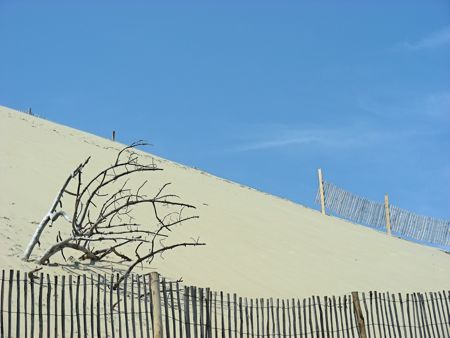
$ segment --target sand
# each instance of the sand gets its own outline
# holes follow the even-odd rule
[[[316,210],[282,199],[146,153],[141,153],[144,161],[154,160],[164,171],[140,178],[150,179],[153,189],[171,181],[171,191],[180,195],[183,200],[197,206],[196,214],[201,218],[177,228],[170,237],[174,241],[198,237],[208,245],[202,247],[184,248],[165,254],[163,258],[158,258],[146,271],[155,269],[168,278],[175,279],[182,278],[184,283],[229,292],[234,292],[247,297],[306,297],[312,295],[342,295],[354,290],[363,291],[374,290],[394,292],[427,291],[450,289],[450,255],[436,249],[409,242],[330,216],[325,216]],[[32,262],[25,263],[20,258],[38,223],[45,214],[67,175],[87,156],[93,156],[85,175],[92,174],[111,162],[122,144],[6,108],[0,108],[0,268],[30,270],[37,266]],[[44,271],[59,274],[89,270],[107,273],[119,267],[108,264],[99,264],[76,267],[67,263],[65,265],[46,267]],[[67,228],[68,224],[61,220],[44,234],[41,247],[34,250],[32,258],[43,252],[43,248],[54,240],[57,229]],[[139,216],[146,220],[151,213],[142,212]],[[56,262],[65,263],[60,257]]]

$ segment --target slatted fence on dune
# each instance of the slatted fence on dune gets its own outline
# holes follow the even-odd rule
[[[31,275],[12,270],[8,271],[3,270],[1,275],[0,296],[0,337],[132,337],[136,337],[137,331],[140,337],[153,337],[152,330],[152,299],[149,290],[149,275],[133,275],[128,278],[115,290],[112,286],[118,277],[101,275],[83,275],[53,276],[41,274]]]
[[[353,293],[348,295],[325,297],[313,296],[301,299],[248,298],[222,292],[214,292],[208,289],[182,285],[178,282],[170,282],[153,275],[153,288],[150,275],[131,275],[116,290],[112,286],[118,277],[101,275],[64,276],[32,275],[11,270],[3,271],[1,276],[0,303],[0,337],[158,337],[158,332],[162,333],[161,337],[176,338],[325,337],[450,337],[450,291],[420,293],[394,294],[386,292]]]
[[[443,220],[416,214],[390,204],[388,207],[390,219],[391,231],[393,235],[409,240],[436,247],[450,252],[450,220]],[[339,187],[329,182],[323,181],[324,204],[325,208],[338,216],[356,223],[368,226],[381,231],[386,231],[386,205],[358,196]],[[316,198],[316,203],[320,204],[320,191],[318,191]]]

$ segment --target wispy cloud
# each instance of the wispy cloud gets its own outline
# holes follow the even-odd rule
[[[233,149],[239,152],[286,148],[291,147],[310,147],[308,148],[316,147],[330,149],[344,149],[348,150],[355,149],[362,147],[371,147],[386,142],[390,142],[401,139],[405,140],[419,133],[416,131],[394,131],[372,130],[360,127],[358,128],[314,129],[296,129],[285,127],[281,129],[279,126],[270,132],[270,136],[262,137],[257,137],[257,140],[244,143]],[[267,128],[260,134],[267,134]]]
[[[450,44],[450,26],[448,26],[427,36],[417,41],[413,42],[407,42],[403,43],[403,46],[408,49],[413,50],[428,49],[433,48],[440,47],[444,45]]]
[[[317,143],[321,143],[321,138],[313,135],[307,135],[304,133],[306,135],[280,135],[274,137],[274,138],[258,141],[245,144],[238,147],[237,150],[242,151],[259,150],[271,148],[287,147],[287,146],[307,144]]]

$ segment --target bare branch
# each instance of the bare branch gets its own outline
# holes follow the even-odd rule
[[[167,238],[174,227],[188,221],[199,218],[195,215],[182,216],[184,209],[195,209],[195,206],[181,201],[178,195],[165,192],[170,183],[163,184],[152,197],[144,193],[149,179],[144,179],[137,188],[129,187],[130,178],[135,177],[139,173],[146,175],[152,172],[162,170],[156,166],[154,162],[150,164],[140,164],[138,154],[134,148],[138,146],[148,145],[145,141],[138,141],[126,147],[119,151],[112,165],[108,166],[96,174],[84,185],[83,180],[83,170],[88,163],[90,158],[83,162],[69,175],[55,199],[49,211],[38,226],[34,235],[24,255],[24,259],[28,260],[35,245],[39,243],[39,239],[44,229],[48,223],[53,224],[61,217],[65,218],[71,225],[70,236],[64,239],[58,229],[55,243],[45,250],[38,260],[38,264],[48,264],[50,260],[55,254],[60,253],[65,261],[64,249],[73,249],[83,254],[78,258],[82,260],[89,259],[93,262],[103,260],[110,255],[112,259],[130,262],[125,275],[120,278],[115,287],[138,265],[145,263],[151,264],[156,256],[160,257],[164,252],[180,247],[204,245],[198,239],[191,242],[177,243],[165,246],[163,240]],[[135,214],[136,207],[150,204],[154,221],[143,224],[135,220]],[[73,201],[73,214],[69,215],[62,207],[65,192],[69,201]],[[134,257],[130,257],[117,249],[126,247],[128,252],[134,252]]]

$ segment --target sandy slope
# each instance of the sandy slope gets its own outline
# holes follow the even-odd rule
[[[166,255],[154,265],[163,275],[172,278],[182,277],[187,284],[210,287],[214,290],[237,292],[245,296],[262,296],[284,297],[341,294],[354,290],[420,291],[450,289],[450,256],[438,250],[403,241],[333,217],[323,216],[315,210],[235,184],[196,170],[162,159],[154,157],[164,171],[149,177],[155,188],[167,182],[173,182],[172,191],[181,195],[184,200],[196,205],[200,219],[177,229],[173,234],[175,240],[197,236],[207,243],[205,247],[182,249]],[[0,268],[15,268],[32,269],[36,265],[20,261],[20,256],[34,230],[36,224],[46,212],[58,189],[70,171],[87,156],[92,155],[92,164],[86,173],[92,173],[112,161],[120,144],[2,107],[0,108]],[[77,270],[72,266],[46,268],[58,273],[68,270]],[[43,238],[43,246],[54,239],[54,231]],[[110,271],[111,267],[86,266],[92,270]],[[53,228],[67,226],[62,221]],[[144,155],[147,161],[151,155]]]

